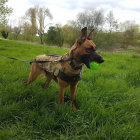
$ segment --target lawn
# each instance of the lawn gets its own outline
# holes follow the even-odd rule
[[[67,89],[65,95],[65,102],[63,105],[59,105],[58,100],[58,86],[53,80],[47,89],[42,88],[42,84],[46,81],[42,78],[38,79],[27,87],[24,87],[24,83],[27,79],[31,68],[30,64],[26,62],[11,60],[0,57],[0,140],[49,140],[47,139],[62,140],[140,140],[140,55],[138,50],[126,50],[127,53],[106,53],[99,51],[100,54],[104,57],[105,61],[98,70],[93,71],[84,67],[82,79],[79,83],[76,93],[76,103],[78,107],[78,111],[73,113],[71,104],[69,100],[69,88]],[[39,54],[64,54],[69,51],[66,49],[51,47],[5,40],[0,40],[0,55],[19,58],[19,59],[32,60]]]

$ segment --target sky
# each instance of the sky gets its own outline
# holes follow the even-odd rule
[[[64,25],[70,20],[75,20],[78,13],[84,11],[84,9],[102,9],[105,14],[106,15],[109,11],[113,11],[114,16],[117,21],[118,19],[118,22],[123,22],[127,20],[135,21],[138,24],[140,24],[140,1],[138,0],[9,0],[8,2],[8,6],[13,8],[13,12],[11,16],[9,18],[10,23],[12,24],[16,24],[19,20],[20,18],[24,16],[28,8],[33,7],[36,5],[38,5],[49,8],[49,9],[53,16],[53,20],[51,22],[55,24],[59,24]]]

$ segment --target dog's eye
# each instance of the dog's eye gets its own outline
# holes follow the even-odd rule
[[[89,52],[95,51],[92,46],[90,48],[86,48],[86,51]]]

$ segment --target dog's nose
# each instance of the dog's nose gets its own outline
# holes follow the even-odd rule
[[[100,63],[103,63],[104,61],[104,60],[101,56]]]

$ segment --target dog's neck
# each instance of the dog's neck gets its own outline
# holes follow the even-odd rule
[[[72,54],[70,50],[69,52],[68,55],[69,53],[69,58],[73,58],[70,63],[71,67],[75,70],[83,69],[82,68],[83,64],[84,65],[80,60],[80,58],[75,58],[73,54]]]
[[[82,68],[84,64],[80,63],[81,64],[77,63],[74,59],[70,62],[70,67],[71,65],[72,69],[77,70],[82,70]]]
[[[72,69],[74,70],[79,70],[82,69],[83,63],[82,63],[75,58],[71,56],[69,51],[69,52],[62,56],[62,59],[70,59],[70,61],[66,62],[69,63],[70,66],[71,66]],[[70,58],[71,58],[71,59]]]
[[[76,59],[74,58],[72,61],[72,62],[75,66],[79,66],[84,64],[82,63]]]
[[[74,51],[75,51],[77,47],[75,47],[75,44],[69,52],[69,57],[74,59],[72,61],[72,62],[75,66],[79,66],[84,64],[82,63],[80,58],[76,57],[75,58]],[[76,55],[79,56],[81,55]]]

